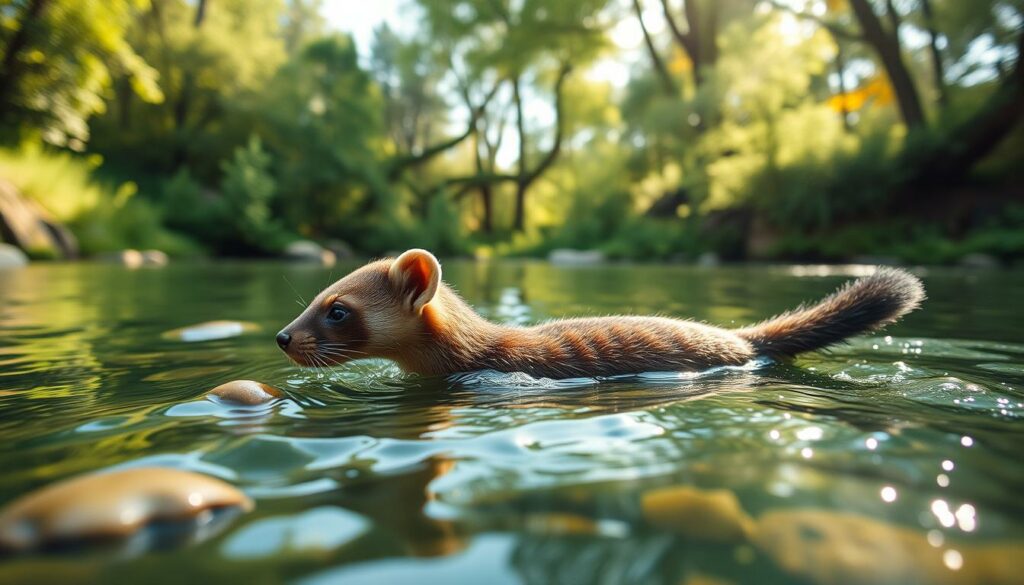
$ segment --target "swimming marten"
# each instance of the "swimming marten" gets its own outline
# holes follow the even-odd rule
[[[758,356],[783,359],[841,342],[849,337],[886,326],[917,307],[925,296],[919,279],[902,270],[886,268],[847,284],[817,304],[793,310],[756,325],[729,330],[695,322],[662,317],[621,316],[565,319],[527,327],[494,324],[480,316],[441,279],[441,266],[430,252],[414,248],[393,259],[378,260],[362,267],[323,290],[293,322],[277,334],[277,343],[293,361],[306,366],[329,366],[360,358],[377,357],[394,360],[406,371],[434,376],[485,369],[555,378],[605,376],[655,371],[690,371],[725,365],[741,365]]]

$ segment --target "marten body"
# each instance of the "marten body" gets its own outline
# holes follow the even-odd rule
[[[323,291],[297,319],[278,334],[278,344],[297,364],[326,366],[366,357],[383,357],[397,362],[404,370],[431,376],[486,369],[554,378],[606,376],[656,371],[691,371],[726,365],[740,365],[760,356],[785,358],[838,343],[851,336],[883,327],[917,307],[925,295],[917,278],[897,269],[879,269],[875,274],[849,283],[816,305],[798,309],[750,327],[731,330],[685,320],[660,317],[624,316],[566,319],[528,327],[501,325],[485,320],[442,281],[439,263],[428,251],[411,250],[394,260],[381,260],[362,267]]]

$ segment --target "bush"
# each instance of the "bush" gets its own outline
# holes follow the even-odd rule
[[[193,255],[200,253],[200,248],[186,238],[169,231],[164,227],[160,210],[148,202],[135,197],[137,189],[135,183],[127,182],[115,187],[96,181],[94,177],[102,159],[97,156],[84,157],[29,147],[18,151],[0,151],[0,176],[9,180],[26,196],[36,200],[59,220],[66,223],[78,239],[81,251],[85,256],[128,248],[153,248],[162,250],[172,255]]]

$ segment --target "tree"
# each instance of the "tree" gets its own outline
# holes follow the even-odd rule
[[[156,84],[157,74],[125,39],[137,1],[127,0],[18,0],[0,10],[0,46],[0,125],[5,138],[15,141],[32,134],[51,144],[82,151],[89,136],[88,118],[106,110],[105,92],[111,85],[111,77],[119,76],[127,80],[127,90],[148,102],[159,102],[163,96]]]
[[[479,174],[464,178],[449,180],[447,184],[478,185],[510,182],[515,186],[513,220],[513,230],[523,230],[526,226],[526,209],[529,191],[558,158],[564,138],[564,104],[561,97],[564,84],[574,66],[592,61],[606,44],[600,17],[607,0],[565,0],[558,2],[527,0],[522,2],[479,0],[460,0],[454,3],[440,0],[419,0],[426,15],[428,33],[435,42],[449,50],[449,61],[465,67],[471,74],[464,77],[476,83],[492,84],[487,91],[498,91],[495,80],[508,79],[511,83],[518,156],[514,173]],[[534,143],[535,132],[528,119],[527,101],[540,99],[541,91],[528,92],[528,85],[537,90],[539,80],[550,80],[554,118],[550,144],[531,166],[529,159],[538,149]]]
[[[161,88],[168,99],[159,104],[138,103],[132,96],[117,94],[119,115],[102,116],[95,120],[93,149],[114,161],[129,160],[151,173],[172,173],[184,166],[190,168],[196,178],[209,184],[217,184],[221,171],[219,162],[231,156],[235,148],[246,143],[251,133],[251,122],[243,108],[262,92],[286,58],[281,26],[284,6],[281,0],[206,0],[202,3],[183,0],[151,0],[135,10],[126,38],[141,57],[158,71]],[[123,81],[123,76],[115,76],[115,84]],[[216,133],[207,132],[212,127],[218,128]]]

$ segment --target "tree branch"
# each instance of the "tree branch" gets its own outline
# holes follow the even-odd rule
[[[563,86],[573,67],[568,63],[564,63],[561,68],[555,86],[555,104],[556,126],[553,144],[544,157],[535,168],[523,175],[522,171],[526,168],[525,163],[520,165],[521,172],[519,182],[524,190],[549,168],[556,160],[561,150],[564,133],[564,97]]]
[[[498,91],[504,80],[498,80],[480,105],[472,109],[470,119],[464,132],[456,136],[426,148],[418,154],[400,155],[395,157],[389,162],[387,175],[390,180],[394,180],[407,168],[425,163],[437,155],[450,149],[467,139],[474,133],[477,122],[485,111],[488,104]]]
[[[789,13],[800,18],[811,21],[829,31],[834,37],[848,40],[861,42],[865,40],[863,35],[816,15],[800,11],[776,0],[768,0],[769,4],[775,8]]]
[[[671,96],[676,94],[676,90],[674,82],[657,49],[643,19],[642,8],[639,0],[633,0],[633,5],[636,16],[642,32],[646,47],[652,63],[666,93]]]
[[[671,31],[673,36],[682,49],[686,52],[692,62],[696,63],[698,49],[695,39],[692,34],[692,29],[693,23],[688,23],[688,32],[683,32],[673,16],[667,0],[660,0],[662,6],[664,17]]]

